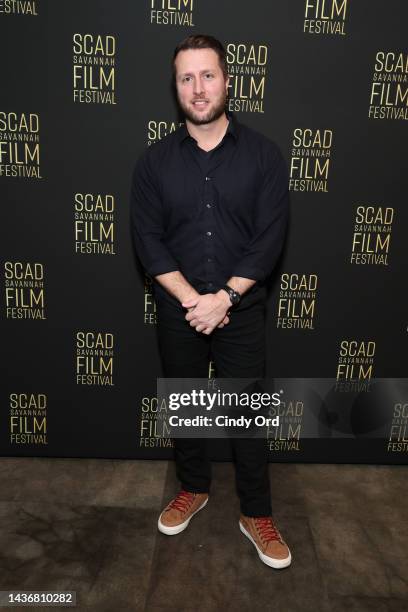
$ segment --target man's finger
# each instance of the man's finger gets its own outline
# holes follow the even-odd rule
[[[192,321],[196,321],[196,325],[199,320],[199,317],[197,317],[197,314],[192,313],[188,313],[185,315],[185,319],[190,322]]]

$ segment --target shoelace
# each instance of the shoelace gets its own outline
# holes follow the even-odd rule
[[[190,506],[194,499],[195,494],[190,492],[184,491],[180,491],[177,495],[175,499],[169,504],[169,509],[174,508],[182,512],[186,512]]]
[[[259,533],[261,538],[266,542],[270,541],[275,540],[282,542],[281,536],[278,530],[275,526],[271,517],[262,517],[254,519],[256,527]]]

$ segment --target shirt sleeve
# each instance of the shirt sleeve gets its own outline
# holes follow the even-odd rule
[[[164,243],[163,238],[165,232],[162,200],[158,183],[154,176],[149,158],[148,151],[145,151],[136,163],[132,177],[130,201],[130,212],[132,236],[136,252],[146,272],[152,277],[161,274],[179,270],[179,266]]]
[[[274,150],[268,152],[263,182],[255,206],[254,234],[245,249],[243,255],[234,267],[232,275],[255,280],[262,281],[273,271],[283,247],[289,215],[289,202],[288,173],[286,163],[277,146]]]

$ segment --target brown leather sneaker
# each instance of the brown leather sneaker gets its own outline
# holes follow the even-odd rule
[[[284,541],[280,533],[274,524],[272,517],[268,516],[264,517],[247,517],[242,514],[239,521],[240,531],[249,538],[255,546],[258,552],[260,559],[267,565],[276,569],[280,569],[291,565],[291,554],[287,545]]]
[[[206,493],[194,493],[181,490],[162,512],[159,517],[158,522],[158,527],[159,531],[167,535],[175,535],[183,531],[188,525],[192,517],[207,504],[209,495]]]

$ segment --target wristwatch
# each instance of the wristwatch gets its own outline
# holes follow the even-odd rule
[[[232,305],[236,305],[240,302],[241,298],[241,294],[230,287],[230,286],[226,285],[220,288],[224,290],[228,293]]]

